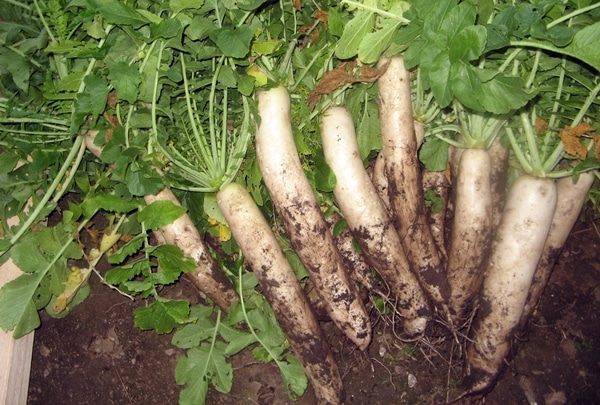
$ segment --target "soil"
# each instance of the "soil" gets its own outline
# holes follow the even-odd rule
[[[28,404],[177,404],[181,388],[174,380],[174,368],[183,351],[170,344],[171,336],[137,329],[133,321],[133,312],[143,301],[131,301],[101,283],[92,276],[90,297],[63,319],[53,319],[42,313],[42,325],[35,335]],[[526,328],[515,340],[511,357],[497,385],[487,396],[458,402],[498,405],[528,405],[600,404],[600,252],[599,221],[577,223],[567,242],[540,304]],[[403,342],[396,338],[389,319],[374,315],[374,339],[367,352],[359,352],[326,321],[323,326],[336,356],[345,384],[347,404],[442,404],[460,394],[460,376],[463,350],[436,325],[430,326],[426,337],[416,342]],[[230,393],[222,394],[211,388],[206,402],[210,405],[244,404],[279,405],[295,403],[285,397],[276,365],[256,362],[250,353],[245,351],[231,359],[234,370],[234,384]],[[166,295],[198,301],[200,297],[192,284],[185,279],[162,292]],[[316,404],[311,387],[296,403],[300,405]]]

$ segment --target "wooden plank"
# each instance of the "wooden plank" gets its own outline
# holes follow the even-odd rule
[[[25,405],[27,401],[34,335],[34,331],[16,341],[12,336],[12,332],[6,332],[0,328],[0,404],[15,405]],[[24,273],[9,259],[0,266],[0,287]],[[11,226],[18,224],[18,217],[12,217],[7,220],[8,225]]]
[[[13,339],[12,332],[6,332],[0,329],[0,404],[25,405],[27,401],[27,394],[29,382],[34,336],[33,332],[17,340]],[[0,286],[19,276],[22,272],[13,263],[10,259],[0,267]]]

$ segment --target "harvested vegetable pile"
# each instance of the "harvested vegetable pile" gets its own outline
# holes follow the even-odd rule
[[[183,404],[204,403],[209,385],[224,393],[231,390],[233,370],[228,358],[248,349],[258,361],[274,361],[280,369],[284,388],[292,400],[302,395],[310,384],[320,404],[344,403],[345,393],[339,370],[318,319],[329,319],[358,350],[366,351],[372,341],[373,313],[394,313],[393,328],[398,341],[424,340],[433,329],[458,345],[465,370],[457,399],[489,393],[501,374],[515,333],[526,325],[542,296],[554,263],[588,196],[597,202],[594,181],[600,168],[597,128],[600,56],[600,3],[554,1],[503,3],[448,0],[436,2],[333,2],[329,4],[252,1],[50,1],[5,3],[0,38],[6,45],[0,58],[2,188],[6,190],[1,260],[12,259],[25,273],[0,289],[0,326],[20,337],[39,326],[41,309],[54,317],[64,317],[89,294],[88,278],[95,277],[125,296],[148,300],[133,313],[138,328],[173,334],[173,344],[187,351],[174,369]],[[202,304],[161,296],[162,286],[177,283],[184,276],[198,288]],[[95,231],[96,248],[85,250],[78,237],[98,213],[110,216],[106,229]],[[67,191],[78,196],[65,208],[58,205]],[[95,268],[103,257],[113,266],[104,273]],[[48,227],[45,218],[59,213],[62,220]],[[8,228],[5,220],[16,215],[21,224]]]

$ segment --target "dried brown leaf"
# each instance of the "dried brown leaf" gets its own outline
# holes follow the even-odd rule
[[[335,90],[347,84],[358,83],[370,83],[375,81],[387,70],[387,64],[380,68],[372,68],[367,65],[358,64],[355,60],[351,62],[343,62],[336,68],[325,73],[315,88],[310,93],[307,100],[309,105],[309,109],[312,110],[319,100],[322,95],[330,94]]]
[[[559,136],[564,145],[565,152],[571,155],[576,156],[583,160],[585,160],[587,156],[587,149],[580,140],[579,138],[586,133],[595,130],[592,126],[585,122],[583,122],[573,127],[565,126],[565,128],[559,132]]]
[[[542,133],[548,129],[548,122],[540,118],[536,118],[535,123],[535,129],[537,133]]]

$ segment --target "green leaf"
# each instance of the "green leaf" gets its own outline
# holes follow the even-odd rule
[[[479,100],[476,95],[480,94],[479,89],[481,85],[479,76],[475,73],[474,68],[470,65],[461,61],[451,66],[450,76],[451,84],[451,89],[454,93],[454,95],[463,105],[476,111],[483,111],[483,108]],[[491,93],[488,97],[494,97]]]
[[[117,25],[129,25],[134,28],[138,28],[149,23],[149,20],[141,15],[133,8],[119,1],[113,0],[109,0],[109,1],[102,3],[99,10],[103,18],[109,23]]]
[[[431,90],[437,102],[441,107],[445,107],[449,105],[453,98],[453,88],[450,84],[451,76],[451,71],[452,65],[448,53],[444,52],[440,52],[433,60],[429,70],[429,75]]]
[[[154,170],[147,166],[142,166],[137,162],[133,162],[125,174],[125,179],[128,189],[133,195],[140,196],[150,194],[154,194],[161,190],[164,186],[162,177]],[[130,162],[130,158],[123,156],[124,160],[128,163]]]
[[[257,342],[255,335],[226,325],[222,325],[219,330],[221,335],[228,343],[227,347],[225,348],[224,353],[227,356],[232,356],[247,348],[253,344]]]
[[[150,40],[163,39],[167,39],[172,38],[181,34],[183,27],[180,21],[176,19],[172,18],[164,19],[157,24],[151,24],[150,28],[151,34]]]
[[[78,114],[86,115],[90,113],[94,118],[100,115],[104,112],[109,92],[108,87],[104,79],[94,75],[89,75],[84,79],[85,87],[83,92],[77,94],[76,98],[77,104],[76,109]]]
[[[239,0],[237,1],[236,2],[236,6],[240,9],[246,11],[252,11],[257,9],[258,8],[268,0]]]
[[[107,271],[104,277],[106,283],[113,285],[119,285],[127,281],[132,280],[139,275],[144,273],[148,273],[150,269],[150,262],[146,259],[142,259],[132,263],[128,263],[124,265],[111,269]]]
[[[172,330],[194,320],[189,317],[190,312],[189,303],[184,300],[174,300],[172,301],[158,300],[148,306],[136,308],[134,315],[135,323],[140,329],[147,330],[153,329],[158,334],[170,333]]]
[[[365,36],[373,30],[375,21],[375,17],[373,12],[365,10],[360,10],[351,21],[346,24],[343,34],[337,44],[335,52],[336,56],[340,59],[350,59],[357,55],[359,47]]]
[[[461,30],[450,42],[449,58],[452,63],[461,60],[466,62],[474,60],[480,57],[485,48],[487,39],[487,32],[484,26],[468,26]]]
[[[382,19],[380,29],[372,33],[368,33],[360,43],[358,50],[358,57],[364,64],[371,64],[377,62],[384,51],[389,47],[396,32],[401,23],[395,19]]]
[[[218,47],[226,56],[237,58],[242,58],[249,54],[250,48],[250,44],[254,36],[253,31],[248,27],[244,25],[235,29],[223,28],[215,31],[211,33],[211,36]]]
[[[183,10],[188,9],[199,9],[204,4],[204,0],[169,0],[169,7],[172,12],[177,13]]]
[[[166,200],[156,201],[144,208],[138,215],[138,220],[144,223],[147,228],[152,229],[158,229],[172,223],[177,219],[186,213],[186,209],[180,206],[176,205],[173,202]]]
[[[46,273],[38,273],[34,274],[23,274],[7,283],[0,289],[0,327],[6,331],[13,330],[13,337],[16,339],[25,335],[35,329],[40,325],[40,319],[36,307],[33,302],[33,298],[40,283]]]
[[[225,343],[217,341],[213,346],[206,342],[189,350],[186,356],[181,357],[175,369],[175,377],[177,384],[182,385],[187,383],[187,387],[180,393],[180,404],[185,405],[191,405],[204,404],[206,394],[208,390],[208,384],[212,383],[219,392],[227,393],[231,390],[233,379],[233,370],[231,365],[227,363],[226,358],[223,354]]]
[[[128,257],[138,252],[143,245],[147,235],[145,234],[139,234],[124,245],[117,251],[111,254],[108,258],[108,262],[112,264],[116,264],[121,263]]]
[[[372,104],[366,104],[364,113],[360,117],[356,128],[358,149],[362,160],[364,161],[368,158],[372,151],[380,150],[382,146],[380,126],[378,116],[378,112],[376,106]]]
[[[131,66],[124,62],[120,62],[111,66],[109,76],[119,98],[133,104],[137,99],[138,89],[141,82],[141,77],[137,68],[133,66]]]
[[[280,370],[285,391],[289,398],[293,400],[296,400],[303,395],[308,385],[308,379],[299,361],[291,353],[286,356],[287,363],[283,361],[278,363]]]
[[[429,171],[441,171],[446,170],[448,159],[448,144],[435,136],[425,137],[425,141],[419,150],[419,159]]]
[[[508,112],[522,107],[538,93],[533,90],[528,92],[525,88],[525,83],[523,79],[519,77],[500,74],[494,74],[491,80],[486,80],[486,76],[491,75],[482,69],[475,70],[482,80],[480,87],[476,95],[482,106],[484,111],[491,112],[497,114],[504,114]]]
[[[14,263],[21,271],[28,273],[40,273],[48,266],[49,260],[40,247],[43,238],[41,238],[39,233],[33,233],[23,236],[16,245],[11,249],[11,256]]]
[[[343,34],[344,27],[344,23],[337,9],[332,7],[328,11],[328,27],[330,34],[339,37]]]
[[[107,194],[102,194],[86,199],[81,205],[81,207],[85,216],[89,218],[101,209],[109,212],[126,213],[130,212],[138,208],[139,204],[135,201],[128,201],[119,196]]]
[[[12,50],[2,46],[0,49],[0,73],[2,73],[2,68],[3,68],[10,72],[10,76],[17,87],[24,92],[28,92],[29,88],[29,81],[32,73],[31,68],[27,60]]]
[[[315,153],[313,156],[315,164],[315,187],[319,190],[325,192],[332,192],[336,185],[336,177],[333,171],[326,162],[321,150],[319,153]]]
[[[197,346],[203,341],[213,336],[215,327],[214,322],[207,318],[199,318],[196,322],[187,324],[173,335],[172,342],[176,347],[187,349]]]
[[[308,272],[306,268],[298,256],[294,251],[290,249],[286,249],[284,253],[286,257],[298,280],[302,280],[308,278]]]
[[[598,71],[600,71],[600,48],[598,45],[600,42],[600,21],[594,24],[586,27],[578,31],[573,38],[572,42],[566,47],[561,49],[566,53],[579,59],[593,67]]]
[[[177,281],[183,272],[189,272],[197,268],[192,258],[184,258],[183,253],[179,247],[172,245],[161,245],[152,249],[152,255],[156,257],[158,260],[161,271],[151,275],[152,282],[156,285],[157,284],[167,285]]]

